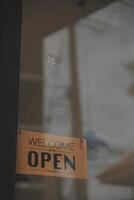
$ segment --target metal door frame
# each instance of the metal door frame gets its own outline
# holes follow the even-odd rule
[[[14,200],[15,190],[15,174],[16,152],[16,142],[17,130],[18,108],[18,101],[19,83],[20,61],[20,54],[21,28],[22,8],[22,4],[21,0],[1,0],[0,11],[0,137],[0,179],[0,198],[3,198],[5,200]]]

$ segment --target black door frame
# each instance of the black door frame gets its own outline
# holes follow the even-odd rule
[[[14,200],[15,190],[15,174],[16,152],[16,141],[17,131],[18,109],[18,102],[19,82],[20,62],[20,58],[21,28],[22,8],[22,4],[21,0],[1,0],[0,11],[0,199],[9,200]]]

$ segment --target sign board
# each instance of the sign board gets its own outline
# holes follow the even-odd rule
[[[87,179],[88,175],[87,158],[87,146],[86,141],[85,139],[81,139],[61,136],[57,136],[48,134],[43,134],[35,132],[22,132],[18,134],[17,143],[17,154],[16,173],[20,174],[37,175],[48,176],[63,177],[83,179]]]

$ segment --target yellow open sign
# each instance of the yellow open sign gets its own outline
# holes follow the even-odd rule
[[[16,173],[22,174],[39,175],[46,176],[67,177],[74,178],[85,179],[88,177],[87,156],[87,146],[86,141],[85,139],[81,139],[61,136],[57,136],[32,132],[21,132],[21,134],[18,134],[17,145],[17,154]]]

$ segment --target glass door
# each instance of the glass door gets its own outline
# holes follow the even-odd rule
[[[117,2],[107,0],[101,1],[90,1],[60,0],[23,0],[22,34],[21,39],[21,62],[19,103],[18,146],[21,153],[17,157],[17,162],[20,161],[19,170],[24,172],[16,174],[16,179],[15,200],[42,200],[46,199],[53,200],[105,200],[103,199],[116,200],[133,199],[133,144],[134,136],[133,132],[134,126],[133,119],[134,115],[133,102],[133,72],[134,66],[133,56],[134,42],[133,37],[134,33],[133,24],[133,1],[129,0]],[[27,150],[27,144],[21,141],[27,141],[30,146],[27,162],[33,170],[28,172],[29,169],[24,169],[25,161],[25,154]],[[72,152],[77,145],[77,162],[75,162],[75,157],[72,157]],[[80,145],[86,138],[88,149],[84,151],[85,146]],[[79,174],[71,172],[79,167]],[[38,164],[45,170],[39,172]],[[86,174],[83,179],[79,178],[81,173]],[[87,174],[85,172],[85,165],[88,164],[88,170]],[[66,152],[70,150],[67,155],[60,155]],[[53,162],[54,170],[52,170],[51,161]],[[69,169],[68,173],[61,168]],[[44,147],[48,150],[44,152]]]

